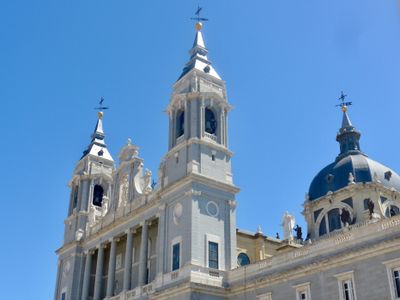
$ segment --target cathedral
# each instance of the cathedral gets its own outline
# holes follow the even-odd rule
[[[228,115],[232,107],[228,103],[225,83],[209,60],[202,32],[203,23],[197,22],[194,42],[189,52],[190,56],[173,88],[172,94],[166,109],[169,121],[168,150],[162,159],[156,174],[146,168],[138,147],[129,139],[119,152],[117,163],[107,148],[103,126],[103,112],[99,111],[96,125],[89,144],[75,167],[69,186],[71,191],[65,226],[63,245],[57,250],[58,266],[54,300],[81,300],[186,299],[332,300],[400,300],[400,177],[395,171],[368,157],[360,148],[360,133],[350,120],[348,106],[342,93],[342,120],[336,139],[339,145],[339,153],[332,163],[322,169],[312,180],[303,204],[307,229],[295,228],[293,218],[286,212],[283,219],[284,237],[267,237],[261,231],[249,232],[236,228],[236,195],[240,190],[234,183],[231,167],[232,153],[228,146]]]

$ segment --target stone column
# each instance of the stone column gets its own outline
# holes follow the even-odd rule
[[[89,295],[89,290],[91,273],[92,259],[92,254],[94,254],[90,251],[88,251],[86,255],[86,260],[85,265],[83,282],[82,295],[82,300],[87,300]]]
[[[142,225],[141,242],[140,247],[139,270],[138,285],[141,286],[145,285],[147,280],[147,260],[148,254],[147,256],[148,248],[148,224],[146,221],[142,223]]]
[[[205,127],[204,121],[205,115],[205,106],[204,99],[201,99],[200,114],[200,131],[199,135],[201,139],[202,138],[204,137]]]
[[[84,179],[86,180],[81,180],[79,188],[80,194],[79,192],[79,197],[78,201],[80,204],[80,209],[81,211],[85,211],[88,209],[89,195],[89,188],[90,182],[89,184],[89,179]]]
[[[101,288],[103,273],[104,252],[104,246],[102,245],[100,245],[98,251],[96,269],[95,281],[94,290],[94,295],[93,300],[100,300],[101,292]]]
[[[132,259],[133,236],[133,234],[132,230],[128,230],[127,233],[127,237],[125,253],[125,264],[124,269],[123,290],[126,290],[124,291],[130,290],[131,277]]]
[[[162,204],[159,208],[158,228],[157,237],[157,261],[156,272],[157,276],[162,276],[164,272],[164,257],[167,252],[164,244],[165,242],[165,209],[166,205]]]
[[[117,239],[112,238],[114,239],[111,240],[110,259],[109,258],[108,274],[107,287],[106,296],[109,297],[113,296],[114,283],[115,279],[116,256],[116,251]]]

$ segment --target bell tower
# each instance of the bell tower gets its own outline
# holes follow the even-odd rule
[[[71,190],[68,213],[67,217],[64,221],[65,226],[64,235],[63,247],[56,251],[59,256],[56,292],[56,299],[64,299],[69,300],[76,299],[80,299],[82,283],[79,279],[83,277],[84,256],[82,244],[86,237],[89,227],[99,218],[105,215],[109,209],[112,192],[112,174],[114,170],[114,161],[107,148],[102,124],[103,112],[99,111],[96,125],[90,143],[75,167],[72,178],[69,183]]]
[[[232,152],[228,149],[227,117],[231,107],[227,100],[226,86],[208,58],[208,51],[205,45],[202,32],[203,26],[197,17],[195,38],[189,53],[190,57],[177,81],[174,85],[170,101],[166,110],[169,118],[169,126],[168,151],[161,162],[158,175],[158,186],[161,191],[161,200],[165,205],[167,219],[165,243],[166,250],[164,272],[171,272],[187,265],[209,268],[211,273],[219,270],[229,270],[237,266],[236,243],[236,206],[235,195],[239,190],[233,183],[231,165]]]
[[[165,157],[161,178],[164,187],[190,174],[195,173],[221,182],[232,184],[231,159],[232,154],[228,148],[227,125],[227,115],[231,108],[227,100],[225,83],[215,70],[207,56],[208,52],[203,39],[202,31],[203,25],[199,21],[196,25],[196,33],[193,45],[189,52],[190,58],[186,64],[178,80],[174,85],[170,102],[166,110],[169,117],[169,137],[168,152]]]

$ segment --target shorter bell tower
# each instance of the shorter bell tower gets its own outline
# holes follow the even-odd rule
[[[114,171],[114,161],[107,148],[102,124],[103,112],[98,112],[98,119],[90,143],[75,167],[72,178],[69,183],[71,190],[68,213],[68,215],[64,222],[65,224],[63,248],[62,252],[58,252],[59,256],[58,267],[58,276],[56,292],[60,294],[63,299],[79,299],[82,287],[79,278],[82,278],[82,273],[84,264],[82,242],[85,238],[90,226],[98,219],[105,215],[109,209],[112,192],[112,175]]]

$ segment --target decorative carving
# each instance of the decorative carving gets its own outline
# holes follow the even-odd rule
[[[295,222],[295,218],[286,211],[284,215],[283,216],[281,225],[283,226],[284,235],[284,239],[289,241],[293,240],[293,230]]]
[[[181,203],[177,203],[174,208],[173,213],[173,222],[177,225],[179,224],[181,216],[182,216],[183,212],[183,207]]]
[[[309,201],[310,198],[308,193],[306,191],[305,195],[304,200],[305,198],[305,202]]]
[[[237,202],[234,200],[228,200],[228,202],[229,206],[233,209],[236,208]]]
[[[144,179],[144,186],[143,193],[145,194],[149,194],[152,190],[152,172],[148,169],[145,170]]]
[[[144,195],[151,193],[153,189],[152,186],[152,172],[148,169],[145,170],[143,175],[143,164],[141,163],[137,168],[134,178],[134,185],[135,189],[138,194],[146,194]]]
[[[84,230],[82,229],[78,229],[75,234],[75,240],[78,241],[78,242],[82,240],[84,234]]]
[[[206,206],[206,210],[209,215],[215,217],[217,217],[219,213],[219,208],[217,203],[213,201],[209,201]]]
[[[374,172],[373,178],[375,182],[380,183],[382,182],[380,181],[378,176],[376,172]]]
[[[352,172],[349,172],[348,181],[349,184],[355,184],[354,178],[355,179]]]
[[[120,181],[119,192],[119,196],[118,207],[121,207],[126,205],[128,201],[129,183],[128,176],[129,178],[128,174],[124,174],[121,179]]]
[[[201,191],[197,191],[193,189],[190,190],[185,192],[184,195],[187,196],[201,196],[202,192],[201,194]]]
[[[71,264],[69,260],[67,260],[64,265],[63,270],[63,274],[62,272],[63,278],[66,278],[69,273],[71,268]]]

